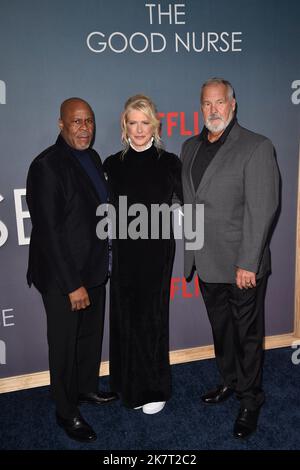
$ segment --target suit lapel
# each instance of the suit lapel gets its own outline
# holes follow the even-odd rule
[[[187,156],[186,171],[184,174],[186,176],[187,182],[187,187],[192,189],[191,190],[194,196],[196,192],[194,187],[192,175],[192,167],[198,151],[202,143],[198,138],[194,143]]]
[[[198,188],[196,192],[197,194],[202,191],[209,182],[217,170],[222,167],[222,163],[226,158],[227,154],[231,151],[231,147],[236,139],[239,132],[239,128],[238,124],[235,124],[232,129],[227,138],[225,142],[218,151],[212,161],[207,168],[201,180]]]
[[[95,187],[92,181],[87,173],[75,156],[70,153],[69,152],[68,156],[70,160],[71,160],[74,167],[76,167],[76,172],[78,173],[79,171],[80,175],[80,178],[86,187],[89,192],[93,197],[97,203],[101,202],[99,196]]]
[[[98,193],[92,181],[76,157],[72,153],[69,147],[65,142],[61,136],[59,135],[56,143],[59,147],[62,153],[62,157],[67,159],[68,165],[72,165],[76,173],[80,173],[80,179],[87,189],[89,193],[93,198],[97,204],[101,203]],[[105,181],[104,175],[102,170],[101,164],[95,157],[93,151],[89,150],[89,154],[95,163],[97,170],[100,174],[104,181]],[[101,171],[100,172],[99,167],[101,167]]]
[[[100,176],[106,188],[108,196],[109,196],[109,201],[111,198],[111,193],[109,185],[107,182],[107,179],[103,171],[103,165],[99,155],[97,156],[94,151],[90,151],[90,155]]]

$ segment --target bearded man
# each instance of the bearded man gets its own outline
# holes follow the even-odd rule
[[[212,328],[217,365],[222,378],[221,384],[201,397],[205,404],[219,404],[235,393],[240,402],[240,407],[233,431],[235,438],[245,438],[256,430],[260,409],[265,399],[262,384],[263,339],[264,333],[264,299],[270,267],[269,239],[272,223],[278,207],[279,191],[279,174],[271,141],[265,137],[241,127],[237,122],[235,93],[231,84],[222,78],[212,78],[204,83],[201,90],[201,107],[205,125],[201,134],[187,140],[182,146],[182,173],[184,204],[192,204],[194,212],[199,204],[204,204],[204,247],[199,250],[185,249],[185,278],[190,278],[195,268],[199,277],[200,287]]]

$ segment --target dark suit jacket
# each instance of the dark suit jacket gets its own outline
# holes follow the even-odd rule
[[[108,245],[107,240],[99,240],[96,234],[96,226],[100,219],[96,217],[96,208],[101,202],[95,187],[87,174],[60,135],[55,144],[47,149],[34,159],[29,170],[27,180],[27,201],[32,223],[32,231],[31,235],[27,278],[29,285],[33,283],[40,292],[44,292],[55,287],[60,289],[62,293],[67,294],[82,286],[89,288],[102,284],[107,280],[108,264]],[[89,149],[90,154],[101,176],[105,182],[99,155],[94,150]]]

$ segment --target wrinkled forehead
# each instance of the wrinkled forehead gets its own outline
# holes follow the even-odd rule
[[[74,100],[69,102],[62,105],[61,110],[61,119],[64,120],[76,115],[81,116],[93,117],[93,112],[89,104],[83,101],[78,100]]]
[[[218,99],[222,98],[224,99],[228,99],[229,91],[226,85],[224,84],[211,84],[205,86],[202,91],[202,102],[208,99]]]

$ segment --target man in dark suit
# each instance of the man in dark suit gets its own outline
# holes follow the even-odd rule
[[[32,223],[27,279],[30,286],[32,282],[42,295],[47,317],[47,333],[49,349],[49,363],[51,388],[56,407],[56,421],[72,439],[85,442],[90,442],[96,440],[96,434],[89,424],[82,418],[78,408],[78,403],[102,404],[114,400],[118,397],[110,392],[98,391],[98,380],[101,357],[105,301],[105,286],[108,275],[108,241],[98,239],[96,233],[96,209],[99,204],[107,202],[108,193],[99,155],[90,146],[95,133],[94,114],[88,103],[78,98],[70,98],[62,103],[59,122],[60,134],[55,144],[44,151],[33,161],[28,172],[27,185],[27,201]]]
[[[200,287],[212,328],[217,365],[222,377],[222,384],[201,397],[205,404],[219,404],[235,392],[240,401],[240,410],[234,426],[234,437],[245,438],[256,429],[260,408],[264,401],[262,386],[262,370],[264,323],[264,300],[268,274],[270,270],[270,255],[268,243],[271,226],[278,206],[279,176],[272,143],[265,137],[241,127],[237,122],[234,90],[229,82],[223,79],[213,78],[204,83],[201,92],[201,105],[205,126],[201,134],[187,140],[182,146],[184,202],[195,208],[197,204],[204,204],[204,247],[200,250],[185,250],[185,275],[188,279],[195,266],[199,277]]]

